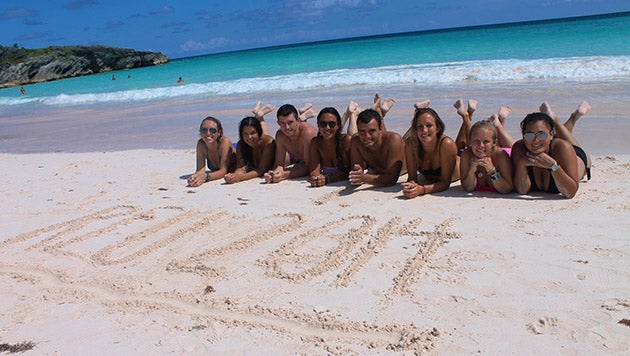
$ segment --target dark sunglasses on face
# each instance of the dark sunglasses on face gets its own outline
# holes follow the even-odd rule
[[[320,128],[324,128],[328,127],[331,128],[331,129],[336,127],[337,123],[336,121],[319,121],[318,124]]]
[[[530,132],[524,133],[523,136],[524,140],[528,141],[532,141],[535,139],[533,138],[537,138],[541,141],[542,141],[548,138],[549,134],[549,133],[544,131],[540,131],[536,133]]]
[[[202,128],[198,131],[202,134],[205,134],[209,132],[212,134],[214,134],[218,132],[217,128]]]

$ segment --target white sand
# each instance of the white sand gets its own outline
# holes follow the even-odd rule
[[[211,182],[197,188],[186,187],[183,177],[190,172],[194,159],[193,150],[135,150],[89,153],[0,154],[0,195],[4,201],[0,214],[0,343],[35,342],[34,354],[327,354],[388,354],[392,353],[465,354],[625,354],[630,348],[629,327],[618,322],[630,318],[629,154],[593,157],[594,179],[581,185],[576,198],[569,200],[547,195],[465,194],[458,183],[445,193],[408,200],[403,199],[399,187],[346,189],[344,183],[313,189],[302,179],[268,186],[254,180],[233,185]]]

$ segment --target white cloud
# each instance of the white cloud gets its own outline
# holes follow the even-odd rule
[[[221,37],[217,37],[211,39],[204,43],[192,40],[192,39],[187,40],[186,42],[180,45],[180,49],[185,52],[190,52],[211,49],[222,47],[228,44],[230,42],[225,38]]]

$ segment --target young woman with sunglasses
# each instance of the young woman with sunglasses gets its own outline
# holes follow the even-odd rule
[[[222,178],[229,172],[233,171],[236,157],[234,148],[229,138],[224,136],[221,122],[216,118],[209,116],[204,119],[200,125],[199,131],[201,138],[198,140],[196,148],[196,172],[189,177],[188,182],[189,186],[194,187],[199,186],[206,182]]]
[[[310,181],[312,187],[320,187],[332,182],[339,181],[347,178],[350,170],[350,143],[351,139],[350,135],[342,133],[342,120],[338,111],[332,107],[326,107],[320,111],[317,117],[318,135],[311,140],[310,147]]]
[[[583,102],[564,125],[555,114],[547,103],[543,103],[540,108],[541,112],[532,113],[526,116],[521,123],[521,128],[523,139],[516,142],[512,150],[512,158],[515,170],[514,179],[514,186],[518,193],[526,194],[532,191],[541,191],[555,194],[559,193],[568,198],[574,197],[579,187],[579,182],[585,174],[590,178],[590,160],[573,135],[572,128],[576,121],[590,109],[587,102]]]

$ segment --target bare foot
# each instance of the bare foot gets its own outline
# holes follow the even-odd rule
[[[305,103],[303,106],[298,109],[298,113],[301,115],[313,107],[312,103]]]
[[[420,101],[414,104],[414,108],[417,110],[417,109],[428,108],[430,105],[430,100],[427,99],[427,100]]]
[[[543,102],[540,106],[539,108],[540,112],[545,113],[552,117],[553,118],[555,114],[553,112],[551,107],[547,102]]]
[[[275,106],[274,106],[270,104],[267,104],[263,106],[260,112],[261,112],[262,116],[263,116],[275,110]]]
[[[311,118],[315,117],[317,114],[314,110],[309,108],[310,109],[308,109],[300,114],[299,119],[302,121],[306,121]]]
[[[381,102],[380,108],[382,113],[383,118],[391,108],[395,102],[395,99],[391,98],[388,98]]]
[[[468,113],[470,118],[472,118],[473,113],[476,111],[478,103],[478,101],[474,99],[469,99],[468,102]]]
[[[344,127],[347,120],[351,117],[353,112],[357,110],[358,106],[358,103],[354,101],[350,101],[348,105],[346,110],[342,116],[342,123],[341,127]]]
[[[500,121],[501,125],[504,125],[505,120],[509,115],[512,111],[511,107],[509,106],[501,106],[498,112],[498,118]]]
[[[497,114],[493,114],[487,119],[485,120],[491,123],[496,127],[503,127],[503,123],[502,122]]]
[[[557,133],[560,128],[560,126],[561,126],[565,127],[558,116],[554,113],[551,107],[547,102],[543,102],[540,106],[540,112],[544,113],[550,116],[554,122],[554,123],[556,131]],[[562,137],[565,138],[566,140],[566,137]]]
[[[358,103],[354,101],[350,101],[347,108],[347,113],[351,114],[359,109],[359,107]]]
[[[463,100],[462,99],[458,99],[454,104],[453,106],[457,109],[457,112],[463,119],[467,113],[466,109],[465,109]]]
[[[252,112],[257,119],[263,119],[264,115],[265,115],[275,110],[275,106],[271,105],[272,104],[267,104],[261,107],[261,101],[258,101],[257,105],[256,105],[252,111]]]
[[[380,112],[381,104],[381,97],[379,93],[376,93],[373,100],[373,109]]]
[[[567,121],[564,125],[571,132],[573,132],[573,128],[578,119],[579,119],[591,110],[591,108],[588,102],[584,101],[583,101],[573,113],[572,113]]]
[[[261,110],[261,101],[258,101],[254,108],[252,110],[253,115],[258,118],[260,110]]]
[[[582,116],[589,112],[591,109],[591,108],[588,102],[584,101],[578,106],[577,113],[578,113]]]

